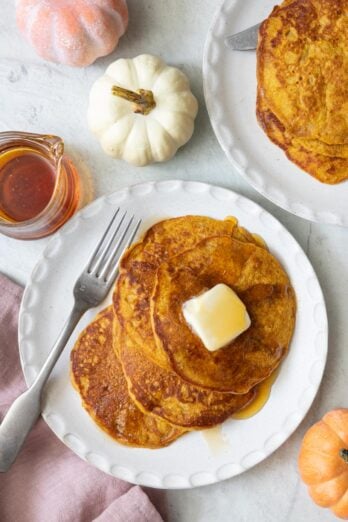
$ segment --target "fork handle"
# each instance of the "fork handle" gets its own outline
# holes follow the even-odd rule
[[[3,420],[0,426],[0,472],[6,472],[15,460],[28,434],[38,418],[41,411],[41,398],[42,390],[52,370],[64,348],[73,331],[86,309],[77,307],[76,302],[59,336],[50,353],[33,383],[30,387],[13,402]]]

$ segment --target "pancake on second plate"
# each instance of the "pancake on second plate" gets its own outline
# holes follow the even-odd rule
[[[120,364],[113,350],[112,335],[113,319],[114,315],[112,305],[99,314],[93,322],[89,324],[79,337],[71,353],[71,378],[74,386],[79,393],[84,407],[99,427],[105,431],[120,443],[131,446],[151,448],[158,448],[166,446],[185,432],[185,430],[171,425],[160,418],[152,415],[146,414],[139,410],[129,395],[125,378]]]
[[[257,72],[258,84],[257,115],[260,123],[272,141],[284,149],[289,158],[309,173],[325,183],[337,183],[348,177],[348,52],[346,44],[348,37],[348,3],[344,0],[285,0],[280,6],[276,6],[269,17],[263,23],[260,30],[257,54]]]
[[[230,394],[223,394],[191,385],[181,379],[171,368],[165,352],[157,348],[152,330],[150,312],[150,299],[155,285],[156,271],[161,262],[193,246],[202,239],[214,235],[232,235],[240,240],[262,244],[261,240],[252,236],[248,231],[239,226],[236,218],[230,218],[223,221],[201,216],[184,216],[163,221],[156,224],[148,230],[142,242],[134,246],[126,253],[121,262],[120,273],[113,297],[115,309],[120,326],[116,325],[117,333],[114,338],[115,349],[119,354],[131,395],[140,407],[147,411],[153,412],[175,424],[193,428],[208,427],[221,422],[248,403],[254,395],[254,391],[238,398]]]
[[[157,270],[156,283],[152,298],[152,312],[153,328],[159,348],[167,353],[174,371],[187,381],[200,386],[215,390],[237,393],[246,393],[272,373],[286,355],[294,329],[296,305],[294,293],[287,275],[278,261],[266,250],[251,243],[243,243],[232,238],[233,237],[213,237],[202,241],[193,248],[162,263]],[[224,347],[212,352],[206,349],[199,337],[192,331],[185,320],[182,310],[183,303],[220,283],[224,283],[234,290],[245,304],[251,320],[251,326],[242,334]]]
[[[348,170],[347,159],[340,157],[331,157],[308,150],[300,145],[296,145],[295,141],[285,128],[281,122],[269,108],[263,96],[259,94],[258,99],[257,112],[258,120],[270,139],[285,151],[288,158],[304,170],[324,183],[332,184],[337,183],[346,179]]]

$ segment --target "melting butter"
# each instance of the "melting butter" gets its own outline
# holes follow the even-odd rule
[[[183,314],[185,319],[192,329],[200,338],[206,348],[210,351],[215,351],[231,342],[242,333],[249,328],[251,321],[245,306],[236,293],[228,286],[224,284],[219,284],[202,294],[187,301],[183,305]]]

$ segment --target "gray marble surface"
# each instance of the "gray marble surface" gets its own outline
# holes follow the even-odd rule
[[[258,194],[234,171],[221,150],[212,131],[204,104],[201,65],[205,37],[217,3],[206,0],[195,1],[175,0],[129,0],[130,22],[128,31],[113,54],[84,69],[76,69],[47,63],[38,58],[15,29],[14,2],[0,2],[0,130],[21,130],[56,133],[65,139],[68,152],[72,155],[80,169],[88,172],[93,180],[95,197],[141,181],[177,178],[204,181],[233,189],[258,202],[277,217],[292,233],[307,253],[317,273],[324,292],[328,311],[330,330],[328,362],[320,391],[308,415],[292,437],[267,460],[240,476],[215,485],[184,491],[169,491],[165,493],[167,520],[171,522],[249,521],[266,522],[322,522],[335,520],[329,511],[315,507],[299,478],[296,461],[300,442],[307,428],[328,410],[335,407],[348,407],[347,388],[348,350],[347,302],[348,288],[348,230],[310,223],[281,210]],[[86,128],[86,111],[90,86],[112,60],[121,57],[131,57],[144,52],[160,55],[164,60],[183,69],[190,78],[193,91],[199,100],[200,107],[193,138],[170,162],[141,168],[132,167],[105,156]],[[26,281],[47,240],[23,242],[0,236],[0,270],[22,284]]]

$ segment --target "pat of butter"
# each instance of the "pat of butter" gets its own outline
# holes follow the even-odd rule
[[[251,321],[245,306],[234,291],[228,286],[224,284],[219,284],[202,294],[187,301],[183,305],[183,314],[185,319],[192,329],[200,338],[206,348],[210,351],[215,351],[229,343],[250,327]]]

